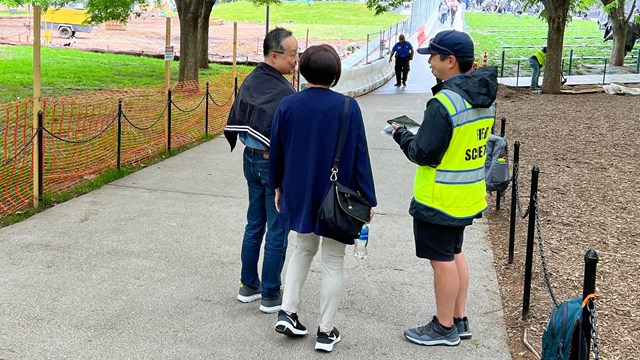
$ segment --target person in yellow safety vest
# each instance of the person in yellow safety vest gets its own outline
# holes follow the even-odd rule
[[[486,154],[485,147],[495,119],[495,102],[497,91],[497,68],[493,66],[481,68],[471,72],[474,61],[474,48],[472,39],[465,33],[452,30],[439,32],[427,46],[416,50],[420,54],[430,54],[429,62],[433,75],[444,82],[431,88],[434,96],[428,101],[421,126],[415,135],[402,127],[393,124],[393,137],[409,160],[418,165],[414,185],[414,194],[409,211],[413,218],[414,237],[417,257],[429,259],[434,273],[434,285],[436,301],[436,314],[429,324],[404,330],[404,335],[408,340],[423,345],[458,345],[461,339],[469,339],[472,335],[465,312],[469,279],[468,265],[462,250],[464,229],[487,208],[484,166]]]
[[[547,47],[545,46],[539,50],[532,56],[528,60],[532,70],[531,85],[531,90],[537,90],[541,87],[538,85],[540,73],[540,71],[544,64],[546,59]]]

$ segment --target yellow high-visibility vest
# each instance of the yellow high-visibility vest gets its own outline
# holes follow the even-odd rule
[[[486,146],[495,118],[495,103],[488,108],[474,108],[460,95],[450,90],[442,90],[429,101],[437,100],[446,108],[449,114],[453,129],[451,140],[440,164],[435,167],[425,166],[418,166],[414,184],[414,199],[424,205],[440,211],[454,218],[472,218],[487,208],[484,164],[486,157]]]
[[[538,61],[541,67],[544,66],[545,61],[546,57],[546,53],[541,49],[534,54],[534,55]]]

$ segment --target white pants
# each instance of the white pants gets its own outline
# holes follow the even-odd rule
[[[321,331],[330,332],[334,326],[334,319],[341,299],[343,284],[343,263],[346,245],[330,238],[323,237],[321,258],[322,278],[320,292],[320,307],[321,317],[319,326]],[[286,275],[283,298],[282,309],[288,312],[298,313],[299,308],[300,294],[309,271],[313,258],[317,252],[321,237],[313,233],[303,234],[298,233],[296,241],[289,262]]]

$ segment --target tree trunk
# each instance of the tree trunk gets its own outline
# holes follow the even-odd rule
[[[205,0],[176,0],[176,5],[180,23],[180,50],[179,81],[194,80],[198,79],[199,62],[198,43],[199,18]]]
[[[625,48],[628,28],[628,24],[624,9],[624,0],[619,0],[619,5],[612,9],[610,13],[610,18],[612,22],[613,34],[613,46],[610,61],[611,65],[620,66],[624,66]]]
[[[562,64],[562,55],[564,39],[564,35],[566,26],[569,4],[569,0],[542,0],[548,15],[547,54],[544,66],[544,72],[542,88],[543,93],[559,93],[561,86]]]
[[[209,67],[208,47],[209,41],[209,20],[213,5],[215,4],[215,0],[205,0],[202,7],[199,18],[198,44],[199,62],[199,67],[202,69],[208,69]]]

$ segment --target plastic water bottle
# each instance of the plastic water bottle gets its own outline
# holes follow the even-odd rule
[[[365,224],[362,228],[359,238],[355,240],[354,255],[355,258],[362,259],[366,258],[367,254],[367,247],[369,232],[369,227]]]

